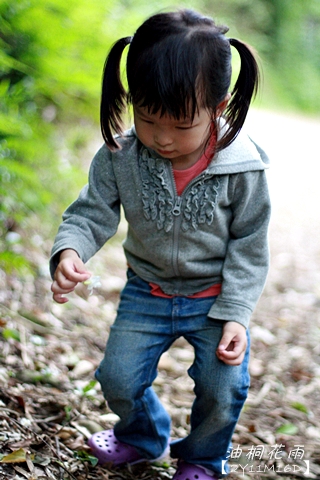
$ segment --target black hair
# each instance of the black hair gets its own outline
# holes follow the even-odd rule
[[[250,47],[241,41],[225,37],[228,27],[216,25],[213,19],[202,15],[192,10],[181,10],[176,12],[159,13],[146,20],[137,30],[133,37],[126,37],[117,41],[111,49],[105,64],[103,78],[101,104],[101,129],[104,140],[111,150],[120,148],[112,134],[122,134],[122,116],[128,103],[147,108],[150,114],[159,112],[177,118],[194,117],[198,108],[204,107],[211,113],[214,121],[217,107],[225,98],[229,90],[231,81],[231,45],[237,49],[241,62],[240,71],[224,115],[227,123],[226,133],[218,141],[217,150],[221,150],[231,144],[242,128],[252,99],[257,92],[259,81],[259,71],[256,59]],[[122,53],[129,43],[126,70],[129,91],[125,90],[120,77],[120,64]]]

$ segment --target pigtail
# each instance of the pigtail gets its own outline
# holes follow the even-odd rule
[[[102,84],[102,90],[100,110],[100,124],[103,138],[110,149],[118,149],[119,145],[116,141],[113,136],[114,133],[121,134],[123,125],[122,120],[122,115],[126,106],[127,94],[121,81],[120,70],[120,63],[122,54],[124,49],[131,41],[132,37],[125,37],[116,42],[111,49],[105,63],[104,68]]]
[[[226,120],[230,127],[225,135],[221,140],[221,144],[220,149],[230,145],[239,133],[245,121],[251,101],[256,96],[260,81],[260,77],[259,68],[256,59],[249,46],[239,40],[233,39],[229,39],[230,45],[235,47],[240,55],[241,65],[239,75],[232,92],[232,96],[225,113]]]

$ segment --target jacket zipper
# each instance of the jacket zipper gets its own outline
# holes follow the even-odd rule
[[[200,179],[206,177],[203,173],[191,181],[187,187],[184,191],[180,197],[177,192],[176,185],[174,179],[173,168],[171,163],[171,176],[172,188],[174,195],[174,205],[172,211],[173,216],[175,217],[173,223],[173,236],[172,259],[172,267],[175,275],[180,277],[179,265],[178,267],[179,245],[179,236],[181,224],[182,223],[181,208],[183,201],[183,199],[186,195],[187,190],[194,184],[200,181]]]
[[[171,163],[171,174],[170,176],[172,185],[172,189],[174,196],[174,205],[172,211],[174,217],[173,224],[173,235],[172,258],[172,266],[175,276],[180,276],[178,264],[179,244],[179,232],[181,224],[181,213],[182,197],[178,195],[176,185],[174,179],[173,168]]]

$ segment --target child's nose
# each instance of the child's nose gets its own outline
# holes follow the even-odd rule
[[[164,147],[168,145],[172,144],[173,141],[172,136],[169,132],[163,131],[159,131],[155,133],[154,139],[157,145]]]

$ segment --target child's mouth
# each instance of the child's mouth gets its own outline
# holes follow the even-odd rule
[[[163,156],[172,154],[174,151],[169,151],[165,150],[157,149],[158,153],[159,153]]]

